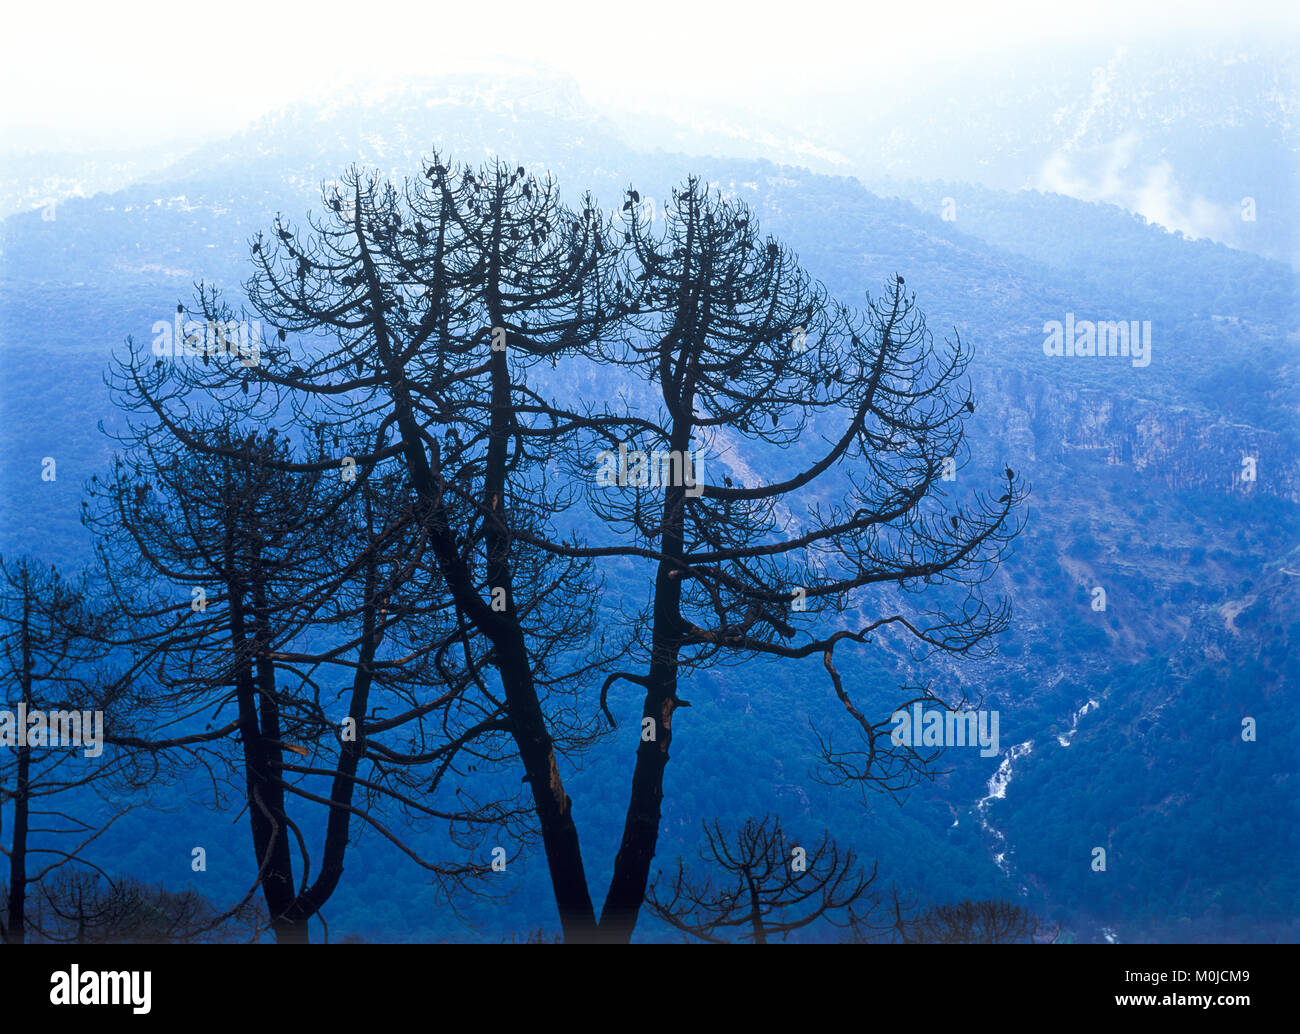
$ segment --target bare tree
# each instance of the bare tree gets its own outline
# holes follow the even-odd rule
[[[127,876],[109,877],[97,872],[75,868],[61,872],[42,886],[37,915],[33,923],[41,941],[49,943],[227,943],[252,941],[267,924],[265,913],[249,901],[226,913],[192,889],[177,892]]]
[[[692,880],[680,858],[675,876],[663,890],[656,881],[645,901],[652,913],[690,937],[715,944],[735,940],[762,944],[822,920],[841,926],[850,922],[843,914],[865,898],[877,872],[875,866],[866,874],[857,864],[853,849],[841,850],[826,832],[811,849],[787,838],[778,819],[768,814],[761,819],[750,818],[733,834],[725,834],[718,820],[704,824],[706,842],[699,852],[709,874]]]
[[[1007,900],[987,900],[975,901],[967,899],[957,903],[932,906],[921,913],[913,925],[910,940],[914,943],[1008,944],[1034,941],[1040,927],[1039,919],[1022,906]]]
[[[694,668],[763,657],[788,661],[819,656],[863,741],[855,751],[821,740],[826,779],[894,793],[931,774],[935,755],[891,743],[887,721],[872,721],[854,701],[833,664],[834,647],[895,629],[925,652],[978,653],[1006,625],[1006,604],[985,600],[980,591],[1018,527],[1013,514],[1024,490],[1008,468],[996,500],[977,492],[945,508],[943,474],[963,456],[963,420],[975,405],[960,379],[970,355],[960,342],[937,347],[900,276],[859,313],[831,300],[777,241],[761,237],[751,212],[693,180],[675,194],[662,232],[647,226],[630,190],[621,240],[588,197],[577,211],[562,206],[553,185],[496,161],[479,170],[446,166],[436,154],[421,179],[396,186],[354,169],[325,192],[325,212],[300,233],[282,220],[253,242],[252,307],[278,331],[257,364],[191,364],[190,384],[240,412],[291,413],[299,428],[319,427],[335,446],[332,458],[258,460],[280,474],[311,473],[350,460],[365,479],[399,471],[466,654],[486,658],[495,675],[474,688],[494,701],[528,786],[566,940],[629,940],[635,927],[657,843],[665,771],[680,680]],[[611,884],[598,923],[559,761],[586,748],[600,732],[591,699],[576,698],[618,658],[631,655],[644,669],[615,671],[601,685],[601,700],[620,678],[646,690],[631,793]],[[597,563],[645,564],[654,581],[651,601],[616,642],[593,644]],[[668,457],[676,477],[601,483],[593,470],[618,447]],[[221,455],[191,414],[145,380],[149,406],[188,449]],[[591,544],[559,528],[582,497],[611,534]],[[582,402],[563,390],[568,371],[594,366],[607,385],[604,400]],[[739,461],[720,482],[694,478],[689,456],[730,449]],[[233,322],[214,291],[199,292],[208,322]],[[654,392],[648,403],[630,388],[648,381]],[[964,706],[926,690],[917,698]],[[493,763],[507,765],[510,755],[490,749]]]
[[[965,900],[955,903],[919,907],[915,895],[900,895],[896,886],[891,888],[890,900],[873,909],[853,914],[845,943],[1031,943],[1044,940],[1054,942],[1059,934],[1059,925],[1054,931],[1044,931],[1040,920],[1024,907],[1007,900]]]
[[[591,491],[591,506],[620,537],[622,542],[559,550],[571,556],[619,556],[653,563],[654,598],[631,629],[646,663],[644,672],[616,672],[604,686],[622,678],[645,688],[640,738],[625,826],[600,926],[614,940],[631,937],[656,846],[663,787],[681,681],[692,669],[760,657],[789,661],[821,655],[836,695],[860,730],[862,749],[838,752],[822,739],[828,781],[893,793],[932,773],[937,754],[891,743],[889,718],[873,721],[855,704],[832,661],[840,642],[862,643],[891,630],[912,638],[922,652],[979,653],[1007,623],[1007,603],[985,600],[980,591],[1018,527],[1012,511],[1024,494],[1010,468],[998,475],[1000,498],[975,493],[954,508],[943,506],[945,470],[962,456],[964,419],[975,407],[960,378],[970,357],[960,341],[937,346],[899,276],[860,313],[832,301],[777,241],[760,236],[754,216],[742,202],[726,201],[694,178],[675,194],[659,231],[631,204],[626,226],[627,283],[635,285],[622,346],[605,349],[604,361],[627,368],[655,386],[654,404],[637,411],[637,451],[669,458],[707,452],[714,477],[679,478],[647,488],[644,481]],[[927,690],[917,697],[960,709],[966,698],[941,700]],[[919,612],[906,599],[924,591],[935,601]],[[772,728],[785,736],[785,726],[773,715]],[[718,479],[717,460],[732,471]]]
[[[842,943],[910,943],[913,939],[918,908],[916,894],[901,894],[897,886],[891,883],[888,897],[873,899],[865,909],[851,909],[847,925],[848,931]]]
[[[598,586],[585,559],[556,557],[529,548],[523,536],[559,540],[554,520],[572,493],[551,474],[579,425],[555,411],[526,381],[530,370],[582,351],[620,310],[604,282],[613,261],[605,220],[590,202],[578,213],[561,206],[554,185],[496,163],[478,171],[448,168],[435,155],[423,179],[397,188],[354,170],[326,196],[326,213],[301,236],[279,221],[273,236],[253,242],[255,275],[246,287],[257,313],[279,330],[257,365],[191,364],[190,385],[233,405],[295,414],[300,426],[320,427],[335,449],[332,458],[300,461],[263,457],[263,466],[284,474],[336,469],[346,458],[366,480],[397,470],[409,488],[413,514],[462,650],[494,670],[499,690],[474,670],[471,679],[491,720],[457,745],[480,750],[480,761],[499,770],[510,762],[492,737],[507,734],[533,804],[566,937],[590,938],[596,926],[569,800],[557,757],[585,749],[599,732],[599,717],[565,700],[590,681],[596,660],[565,660],[588,644]],[[184,411],[145,378],[144,392],[158,416],[193,451],[219,453]],[[201,298],[209,322],[227,324],[230,315],[210,292]]]
[[[120,437],[126,449],[106,478],[92,483],[86,521],[101,531],[105,577],[131,605],[132,638],[114,645],[148,652],[151,693],[169,715],[153,735],[117,740],[142,755],[185,755],[210,773],[219,799],[226,774],[242,771],[240,794],[247,805],[257,877],[277,940],[301,940],[339,883],[354,820],[384,837],[439,879],[455,884],[490,871],[487,861],[427,861],[384,818],[385,813],[446,823],[464,834],[519,822],[519,809],[490,800],[435,808],[424,797],[431,782],[435,788],[460,745],[447,729],[467,721],[478,730],[500,728],[496,711],[462,707],[460,696],[486,662],[482,656],[460,655],[436,577],[420,559],[428,544],[401,483],[379,477],[345,478],[336,464],[300,463],[290,436],[240,430],[233,408],[223,402],[203,429],[204,449],[192,449],[157,415],[160,396],[198,409],[203,400],[180,368],[158,367],[132,344],[118,369],[118,392],[128,408],[143,415]],[[291,815],[290,802],[327,809],[325,836],[314,865],[307,839]],[[288,477],[271,465],[308,468]]]
[[[7,943],[23,943],[26,935],[26,907],[30,891],[66,863],[85,862],[89,847],[130,807],[110,797],[88,817],[66,802],[94,800],[96,786],[122,772],[123,757],[104,745],[109,733],[130,728],[140,709],[130,696],[129,682],[110,670],[104,639],[113,626],[114,614],[97,604],[85,577],[67,580],[56,569],[22,558],[14,562],[0,561],[0,670],[6,714],[0,718],[0,821],[8,808],[11,826],[0,851],[8,860],[6,904],[0,934]]]

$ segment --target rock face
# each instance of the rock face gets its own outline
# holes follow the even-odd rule
[[[1247,497],[1260,494],[1300,503],[1300,458],[1290,446],[1291,434],[1227,420],[1224,416],[1130,395],[1074,385],[1051,376],[1007,369],[975,369],[970,375],[979,399],[978,438],[996,443],[1006,456],[1020,455],[1029,462],[1059,464],[1066,468],[1097,462],[1124,467],[1171,490],[1232,494]]]

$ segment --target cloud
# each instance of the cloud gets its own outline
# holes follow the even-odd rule
[[[1172,165],[1165,158],[1143,163],[1140,159],[1141,139],[1137,132],[1129,132],[1112,141],[1088,148],[1077,147],[1078,133],[1042,163],[1031,186],[1041,191],[1057,193],[1085,201],[1111,203],[1141,215],[1149,221],[1193,237],[1233,242],[1237,226],[1233,212],[1226,207],[1187,189],[1180,183]]]

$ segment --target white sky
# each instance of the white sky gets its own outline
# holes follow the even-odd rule
[[[113,140],[132,147],[183,136],[228,133],[296,98],[403,72],[425,75],[479,68],[482,62],[545,62],[572,75],[597,103],[636,107],[659,95],[675,101],[698,95],[708,103],[785,101],[920,76],[934,77],[955,60],[995,60],[999,52],[1027,48],[1044,54],[1090,42],[1112,43],[1182,34],[1207,39],[1242,36],[1265,40],[1300,36],[1300,5],[1293,0],[1185,1],[1092,0],[1076,5],[1077,15],[1061,13],[1055,0],[1008,2],[925,0],[862,4],[849,0],[754,0],[660,0],[592,3],[585,0],[447,0],[278,3],[269,0],[129,2],[11,4],[0,27],[0,134],[7,149],[40,146],[56,136],[92,147]]]

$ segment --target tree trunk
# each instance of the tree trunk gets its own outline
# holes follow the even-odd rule
[[[439,568],[457,605],[493,646],[509,712],[512,733],[531,788],[565,940],[575,942],[595,940],[596,924],[569,797],[564,791],[552,740],[547,728],[530,668],[524,635],[513,607],[504,535],[489,519],[488,570],[490,583],[504,588],[509,602],[505,613],[496,612],[484,603],[461,558],[425,448],[425,442],[406,384],[406,371],[392,350],[382,317],[374,323],[377,350],[388,377],[388,389],[402,441],[407,472],[417,496],[419,516],[428,533]],[[491,364],[492,404],[488,458],[484,481],[484,497],[490,511],[503,513],[511,399],[509,371],[504,353],[495,352]],[[365,241],[359,196],[355,224],[375,312],[382,312],[382,294]]]
[[[5,943],[20,944],[25,941],[25,910],[27,879],[26,862],[29,821],[29,791],[30,747],[25,746],[17,748],[17,779],[14,800],[13,830],[10,857],[9,887]]]
[[[245,767],[247,800],[252,838],[264,896],[277,942],[306,940],[306,926],[285,919],[295,897],[289,839],[283,808],[283,794],[272,781],[281,774],[272,770],[257,705],[257,693],[249,650],[252,644],[248,634],[242,587],[232,581],[229,585],[232,645],[236,663],[235,683]],[[262,693],[262,720],[278,721],[274,701]]]
[[[5,936],[6,943],[20,944],[25,942],[25,912],[27,885],[26,866],[30,816],[30,770],[31,748],[25,744],[17,748],[17,765],[14,801],[14,826],[11,844],[9,890]],[[33,704],[32,688],[31,595],[24,566],[23,575],[23,615],[21,629],[21,699],[25,709],[29,714]]]
[[[654,740],[640,739],[624,829],[599,927],[602,942],[626,943],[631,940],[647,890],[651,865],[657,848],[664,778],[672,736],[672,717],[677,705],[677,669],[682,627],[680,608],[682,583],[680,566],[672,561],[684,555],[683,528],[686,486],[670,486],[666,490],[661,551],[667,559],[660,560],[656,581],[653,616],[652,656],[642,717],[653,722]],[[675,427],[670,447],[683,453],[690,445],[690,425],[680,421]]]
[[[502,579],[509,603],[505,613],[493,612],[478,595],[461,560],[424,447],[410,400],[401,384],[403,371],[390,368],[391,388],[398,427],[402,435],[407,469],[419,503],[421,519],[428,532],[439,567],[455,600],[478,631],[492,643],[508,707],[512,733],[531,788],[564,937],[569,943],[595,940],[596,923],[569,797],[564,790],[553,744],[543,716],[529,665],[525,639],[511,604],[509,578],[500,554],[489,544],[489,563],[494,565],[492,575]],[[491,452],[485,485],[491,509],[503,509],[504,456],[497,445]],[[498,391],[494,380],[494,401]]]

